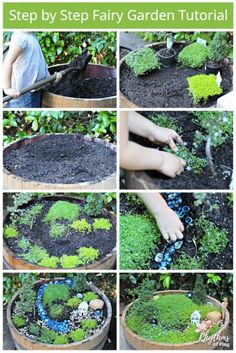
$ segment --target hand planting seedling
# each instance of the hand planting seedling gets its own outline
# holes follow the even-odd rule
[[[194,103],[195,105],[202,101],[206,103],[209,98],[215,96],[219,95],[223,93],[223,89],[219,86],[218,85],[216,80],[216,76],[212,74],[208,75],[200,74],[201,75],[197,75],[190,77],[187,78],[188,83],[189,87],[189,92],[192,94]]]
[[[203,66],[208,57],[208,49],[205,45],[198,43],[192,43],[183,48],[183,49],[179,54],[177,59],[180,64],[184,67],[199,68]]]
[[[128,54],[126,57],[125,61],[128,66],[133,70],[135,75],[138,76],[146,74],[151,71],[155,69],[159,69],[160,67],[159,59],[157,58],[156,54],[153,49],[146,47],[144,47]]]

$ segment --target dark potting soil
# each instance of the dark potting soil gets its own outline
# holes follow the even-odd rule
[[[181,193],[181,197],[183,201],[183,205],[187,205],[192,209],[188,216],[192,217],[193,221],[199,217],[202,211],[204,211],[207,219],[211,221],[220,229],[225,229],[227,232],[229,241],[225,250],[218,254],[206,254],[206,256],[203,269],[207,269],[211,270],[215,269],[220,270],[225,269],[232,269],[233,261],[233,215],[232,208],[229,207],[227,201],[227,194],[223,193],[210,193],[206,194],[206,203],[198,207],[194,205],[194,194],[190,193]],[[200,240],[202,237],[202,232],[194,225],[190,226],[185,226],[183,245],[179,251],[178,249],[173,257],[173,264],[183,251],[191,258],[197,257],[200,244]],[[121,214],[125,214],[130,213],[143,215],[147,210],[144,205],[128,205],[123,194],[121,194],[120,205]],[[156,247],[155,252],[163,252],[167,244],[164,240]],[[154,260],[153,257],[150,261],[150,269],[154,269]],[[212,205],[216,204],[220,207],[217,209],[212,209]],[[166,194],[164,193],[161,195],[166,199]]]
[[[89,99],[112,97],[116,96],[116,78],[112,77],[102,78],[80,79],[79,76],[77,77],[74,72],[72,72],[64,77],[59,84],[52,84],[47,87],[47,91],[59,95],[69,97]]]
[[[229,190],[233,169],[233,140],[230,138],[221,145],[215,148],[212,148],[212,155],[216,174],[213,177],[209,166],[204,167],[200,174],[196,174],[192,171],[185,170],[181,175],[174,178],[170,178],[156,171],[146,171],[147,175],[150,177],[157,189],[161,189],[165,190],[170,189],[176,189],[180,190],[187,189],[214,189]],[[187,142],[187,147],[191,150],[193,146],[195,132],[197,130],[201,131],[200,127],[193,123],[191,113],[183,112],[168,112],[168,114],[176,119],[178,126],[182,128],[183,131],[181,135],[184,141]],[[157,148],[157,146],[142,138],[132,135],[132,139],[145,146]],[[205,144],[203,143],[197,150],[197,156],[205,159]],[[145,117],[149,117],[154,112],[141,112]],[[166,112],[158,112],[166,114]]]
[[[94,230],[88,234],[80,235],[72,228],[68,227],[67,235],[54,239],[49,235],[50,228],[50,224],[46,223],[43,221],[50,208],[56,201],[42,199],[39,204],[43,204],[43,209],[40,215],[35,218],[33,222],[32,228],[23,225],[17,224],[20,234],[24,236],[34,245],[39,245],[46,249],[49,255],[60,257],[64,254],[67,255],[76,255],[79,248],[84,247],[92,247],[100,251],[99,257],[96,261],[101,259],[112,251],[116,244],[116,232],[115,225],[108,231],[97,229],[99,230]],[[8,245],[14,253],[21,254],[22,250],[18,246],[18,240],[11,238],[13,239],[5,239]],[[85,218],[90,225],[93,221],[93,218],[86,214],[82,211],[79,217],[81,219]],[[61,220],[60,223],[68,226],[68,222]],[[69,201],[72,203],[76,203],[76,201]],[[108,217],[102,215],[100,217]]]
[[[20,148],[12,151],[6,156],[4,156],[4,165],[7,170],[14,174],[22,177],[28,180],[50,183],[74,184],[80,182],[99,181],[116,172],[116,152],[99,143],[92,141],[85,141],[78,135],[64,135],[54,135],[46,136],[39,140],[35,141]]]
[[[159,70],[155,70],[143,76],[136,77],[130,68],[123,62],[120,69],[120,88],[125,97],[138,106],[146,108],[158,107],[162,108],[169,107],[171,108],[178,107],[182,108],[187,107],[205,107],[214,105],[219,96],[210,98],[206,104],[202,104],[194,105],[192,96],[188,93],[188,86],[187,77],[205,73],[204,68],[197,69],[187,68],[182,68],[176,63],[174,66],[166,68],[163,67]],[[222,68],[222,81],[221,86],[223,89],[223,94],[225,94],[232,90],[232,75],[228,65],[224,64]]]

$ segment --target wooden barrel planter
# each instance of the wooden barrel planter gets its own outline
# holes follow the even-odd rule
[[[43,91],[42,106],[44,108],[105,108],[116,108],[116,96],[101,98],[85,99],[87,98],[77,98],[58,95],[45,90]],[[116,69],[110,66],[93,64],[88,64],[84,72],[79,74],[79,80],[84,80],[90,78],[107,78],[116,77]],[[52,75],[54,72],[58,72],[67,68],[67,65],[63,64],[58,64],[60,65],[50,66],[49,71]],[[75,75],[76,78],[76,72]]]
[[[13,174],[4,167],[3,168],[3,181],[4,189],[11,190],[53,190],[61,190],[59,191],[68,190],[106,190],[115,189],[116,185],[116,172],[104,178],[103,180],[94,182],[94,181],[76,183],[74,184],[61,184],[47,183],[29,180],[17,175]],[[5,147],[3,152],[3,156],[7,156],[11,151],[19,149],[24,146],[35,142],[53,134],[41,134],[43,135],[38,135],[27,138],[22,139],[18,141],[12,143]],[[116,146],[108,142],[102,140],[98,138],[92,138],[80,135],[79,135],[81,139],[87,142],[93,141],[94,142],[100,144],[113,151],[116,151]],[[59,135],[64,135],[62,134],[56,134]]]
[[[52,268],[43,267],[29,262],[21,258],[17,257],[17,255],[12,251],[3,238],[3,256],[4,264],[7,269],[22,270],[22,269],[27,270],[36,270],[40,271],[45,270],[52,270]],[[116,247],[114,247],[110,253],[105,255],[103,258],[90,264],[85,265],[70,269],[65,269],[57,268],[61,271],[76,270],[108,270],[113,269],[116,261]],[[55,200],[55,201],[63,199],[69,201],[69,200],[74,201],[72,200],[80,201],[80,199],[70,196],[71,197],[63,196],[47,196],[43,199],[50,200]],[[6,213],[3,218],[3,225],[4,227],[9,216],[9,213]],[[109,218],[114,225],[114,220],[105,209],[104,214]],[[34,202],[32,201],[26,205]]]
[[[208,344],[208,342],[198,342],[198,341],[179,344],[161,343],[143,338],[139,336],[129,329],[126,323],[126,316],[129,310],[133,303],[130,303],[124,310],[121,319],[125,337],[127,342],[133,349],[138,350],[213,350],[214,346]],[[222,326],[218,332],[217,340],[220,339],[219,336],[226,336],[227,334],[228,327],[230,320],[230,315],[228,310],[226,309],[224,322]],[[161,291],[154,294],[161,295],[166,295],[186,293],[188,291],[178,290],[167,290],[165,291]],[[209,301],[216,306],[221,308],[221,303],[216,299],[208,296]]]
[[[78,342],[67,344],[60,345],[52,344],[45,344],[29,338],[22,334],[17,330],[13,324],[11,317],[12,312],[14,303],[18,298],[19,294],[18,292],[13,296],[8,305],[7,310],[7,321],[9,329],[17,350],[56,350],[54,351],[61,350],[101,350],[103,347],[106,341],[111,321],[112,313],[111,303],[105,294],[101,292],[98,288],[90,284],[87,285],[91,290],[99,295],[104,302],[106,306],[107,311],[107,315],[105,324],[93,335],[88,338]],[[47,282],[51,280],[42,280],[37,282],[34,284],[42,284]],[[60,277],[55,279],[61,279]]]

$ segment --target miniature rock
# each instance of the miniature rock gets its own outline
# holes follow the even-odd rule
[[[213,322],[214,323],[218,323],[221,319],[222,316],[220,312],[214,311],[210,312],[207,315],[207,319]]]
[[[77,293],[76,297],[77,295],[77,298],[82,299],[83,298],[83,294],[81,293]]]
[[[89,303],[89,307],[93,310],[102,310],[104,306],[104,304],[103,300],[99,299],[93,299],[95,300],[91,300]]]

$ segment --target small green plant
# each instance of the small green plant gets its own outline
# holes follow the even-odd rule
[[[225,32],[216,32],[209,46],[209,59],[217,63],[221,63],[227,55],[229,50],[229,45],[227,39],[227,33]]]
[[[19,233],[19,232],[15,227],[11,226],[8,226],[8,225],[4,227],[4,237],[8,239],[9,238],[14,238],[18,237]]]
[[[49,256],[46,250],[43,248],[37,245],[32,245],[30,249],[27,253],[23,254],[22,256],[26,261],[37,264],[45,258]]]
[[[233,201],[234,203],[233,196],[233,192],[232,192],[228,194],[227,197],[227,203],[230,208],[233,208]]]
[[[150,120],[157,125],[166,128],[171,129],[181,134],[183,130],[182,129],[180,126],[178,126],[176,119],[168,115],[164,114],[162,114],[154,113],[154,114],[150,116]]]
[[[69,335],[73,342],[77,342],[81,341],[85,338],[86,334],[86,332],[82,329],[79,329],[71,331]]]
[[[64,312],[64,306],[60,304],[54,304],[56,305],[51,305],[49,308],[49,314],[52,319],[58,319]]]
[[[72,203],[67,201],[58,201],[53,204],[49,210],[49,211],[45,218],[45,222],[49,223],[50,222],[54,222],[58,220],[62,220],[73,221],[77,218],[80,212],[81,207],[77,204]]]
[[[108,231],[112,228],[112,224],[111,223],[108,219],[102,218],[98,219],[94,219],[93,228],[95,229],[108,230]]]
[[[86,273],[76,273],[78,274],[73,274],[72,278],[73,280],[72,289],[78,292],[84,292],[86,290],[87,286],[87,277]]]
[[[128,54],[126,57],[125,62],[133,71],[136,77],[137,76],[143,75],[155,69],[160,69],[160,62],[154,50],[148,47],[144,47]]]
[[[26,226],[31,226],[33,221],[35,218],[37,216],[42,212],[43,206],[44,205],[38,204],[35,205],[30,208],[31,209],[24,210],[22,215],[21,216],[19,220],[19,223]]]
[[[180,53],[179,54],[177,60],[183,67],[190,67],[195,69],[203,66],[208,57],[208,49],[205,45],[198,43],[193,43],[184,47]]]
[[[61,334],[61,335],[56,337],[53,343],[57,345],[69,344],[68,343],[68,338],[66,334]]]
[[[197,258],[193,258],[189,257],[186,253],[183,253],[177,258],[171,266],[171,269],[180,270],[199,270],[203,269],[204,263],[203,258],[201,257]]]
[[[68,299],[67,303],[66,304],[67,306],[73,308],[77,308],[81,303],[83,301],[75,296],[73,297]]]
[[[39,338],[37,340],[40,342],[49,344],[53,344],[54,341],[58,335],[55,331],[47,329],[48,328],[43,328],[41,332],[41,334]]]
[[[59,223],[53,222],[51,223],[50,232],[50,236],[55,239],[56,239],[63,236],[63,234],[64,236],[67,230],[67,226]]]
[[[62,268],[74,268],[78,266],[83,264],[79,256],[75,255],[62,255],[64,256],[60,257],[60,263]]]
[[[25,237],[23,237],[19,240],[18,245],[18,247],[24,252],[25,252],[30,248],[31,244],[29,240]]]
[[[216,75],[210,74],[211,75],[200,74],[198,75],[192,76],[187,78],[190,93],[192,94],[194,102],[194,104],[198,104],[202,99],[205,104],[209,98],[220,94],[223,93],[223,89],[219,86],[218,85],[216,81]]]
[[[59,259],[58,257],[52,256],[51,257],[47,257],[42,259],[38,264],[40,266],[50,268],[56,268],[58,267]]]
[[[97,321],[94,319],[86,319],[88,320],[83,320],[82,323],[82,327],[85,331],[88,330],[96,329],[97,327]]]
[[[33,335],[39,335],[41,331],[41,329],[39,325],[37,324],[35,324],[31,323],[29,327],[29,333]]]
[[[22,286],[19,290],[19,300],[16,305],[17,311],[20,315],[25,316],[28,314],[32,314],[34,312],[35,304],[36,293],[34,289],[33,290],[34,282],[34,278],[30,277],[26,277],[23,281]]]
[[[12,321],[15,327],[20,328],[24,326],[26,322],[24,317],[23,317],[19,315],[15,315],[12,317]]]
[[[203,277],[199,274],[197,274],[197,275],[194,288],[193,290],[193,294],[192,298],[193,302],[199,305],[205,304],[207,301],[207,295],[205,287],[203,280]]]
[[[90,302],[91,300],[98,299],[98,295],[96,293],[89,291],[90,292],[86,292],[84,295],[83,300],[87,302]]]
[[[94,262],[99,256],[100,255],[100,251],[91,247],[87,248],[88,247],[81,247],[78,251],[78,257],[82,264],[86,264],[92,262]]]
[[[85,220],[87,219],[80,219],[82,220],[77,220],[73,222],[70,226],[72,228],[79,232],[83,233],[81,234],[90,233],[92,228],[91,229],[91,225]]]
[[[69,299],[70,293],[68,286],[64,284],[49,284],[44,291],[43,298],[43,305],[46,306],[51,306],[53,302],[58,301],[58,300],[66,302]]]

